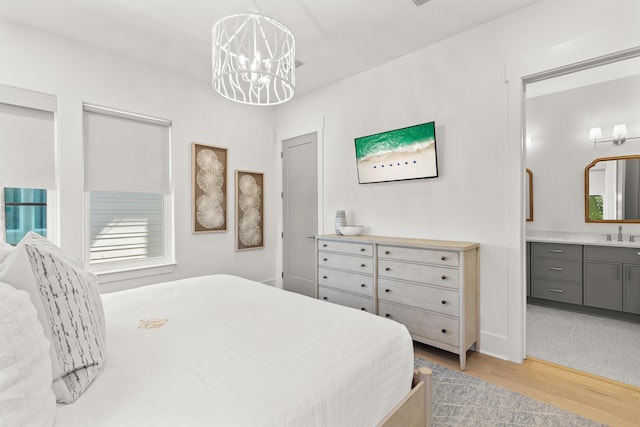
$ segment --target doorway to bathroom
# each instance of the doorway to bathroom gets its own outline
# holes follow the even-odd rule
[[[527,255],[526,356],[565,366],[640,387],[640,372],[633,367],[640,365],[640,273],[640,246],[634,237],[640,235],[640,215],[629,208],[639,200],[640,176],[628,160],[637,158],[640,164],[640,58],[626,57],[617,61],[525,82],[525,163],[529,182],[527,186],[529,206],[525,228]]]

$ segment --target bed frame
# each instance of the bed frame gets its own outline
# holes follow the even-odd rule
[[[430,368],[422,367],[414,371],[413,381],[411,390],[407,395],[376,427],[432,427],[433,423],[432,409],[433,407],[433,395],[432,372]]]

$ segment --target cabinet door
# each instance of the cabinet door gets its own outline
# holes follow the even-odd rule
[[[632,265],[624,264],[624,277],[623,300],[623,311],[631,313],[640,314],[640,265]]]
[[[584,305],[594,307],[620,311],[622,310],[622,263],[584,261]]]

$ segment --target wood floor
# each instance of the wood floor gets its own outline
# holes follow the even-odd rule
[[[620,383],[536,359],[526,359],[522,365],[469,351],[467,355],[466,373],[511,390],[610,426],[629,427],[640,425],[640,388]],[[457,355],[414,342],[415,355],[459,371],[459,364]]]

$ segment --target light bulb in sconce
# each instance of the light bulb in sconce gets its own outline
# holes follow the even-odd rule
[[[600,127],[593,127],[595,128],[590,128],[589,135],[589,140],[594,143],[598,142],[598,140],[602,138],[602,132]]]
[[[627,132],[626,125],[624,124],[618,124],[614,126],[613,133],[613,140],[614,144],[619,145],[623,144],[626,140]]]

